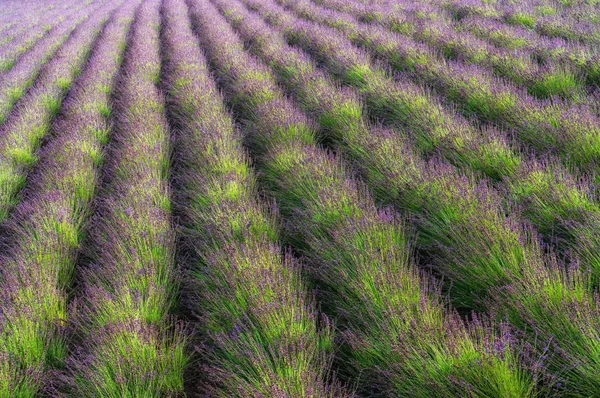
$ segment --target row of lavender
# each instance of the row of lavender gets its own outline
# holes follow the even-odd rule
[[[397,35],[305,2],[277,1],[289,11],[268,0],[189,0],[187,6],[180,0],[128,1],[112,13],[120,0],[102,6],[67,39],[40,75],[5,123],[1,141],[6,179],[3,207],[10,242],[2,262],[2,310],[0,319],[2,395],[34,396],[40,393],[79,396],[170,396],[200,389],[216,396],[349,396],[355,394],[391,396],[478,396],[593,395],[598,389],[598,303],[595,294],[599,271],[595,250],[600,211],[587,182],[555,159],[531,159],[507,135],[492,128],[479,129],[419,86],[427,75],[392,76],[353,43],[380,51],[373,38],[399,46]],[[422,271],[413,260],[413,226],[418,231],[417,248],[430,270]],[[459,317],[444,298],[447,293],[456,308],[487,312],[489,316]],[[523,217],[529,219],[553,246],[546,250]],[[196,328],[184,327],[172,314],[188,314]],[[238,131],[222,101],[231,107],[243,131]],[[61,101],[79,72],[83,71],[63,106]],[[580,268],[567,267],[561,258],[582,262]],[[397,49],[384,49],[383,63]],[[561,261],[545,252],[559,249]],[[37,150],[49,130],[49,143]],[[259,173],[256,178],[245,145]],[[316,299],[307,288],[317,284]],[[123,53],[126,61],[117,77]],[[159,86],[167,92],[167,107]],[[328,28],[300,17],[335,27]]]
[[[589,225],[595,225],[597,216],[596,206],[591,198],[595,168],[577,185],[577,171],[565,172],[551,156],[543,155],[544,163],[524,166],[523,156],[502,145],[502,136],[498,137],[494,130],[483,133],[489,141],[475,146],[465,144],[464,140],[473,141],[474,132],[457,118],[442,111],[440,107],[411,86],[410,79],[395,77],[402,85],[394,94],[396,100],[402,101],[402,107],[411,107],[408,115],[397,109],[389,110],[391,101],[387,100],[388,110],[382,104],[382,93],[373,87],[380,76],[379,70],[373,75],[373,67],[366,55],[350,45],[348,40],[329,29],[312,26],[308,30],[299,23],[294,26],[288,37],[293,42],[306,41],[300,44],[316,53],[334,74],[338,75],[344,82],[359,86],[367,95],[367,102],[377,117],[403,123],[419,134],[419,139],[427,140],[440,135],[439,131],[449,137],[448,130],[460,131],[459,139],[453,137],[454,142],[420,143],[425,149],[436,144],[448,159],[458,165],[468,165],[470,169],[483,172],[493,178],[501,177],[509,188],[510,197],[522,203],[526,197],[535,200],[527,205],[527,216],[545,234],[548,226],[568,225],[567,230],[579,223],[572,223],[576,218]],[[368,43],[370,37],[365,26],[357,29],[357,21],[340,14],[302,2],[293,2],[293,8],[300,16],[336,27],[347,25],[350,39],[357,31],[366,38],[354,42],[358,44]],[[594,268],[595,245],[588,246],[583,240],[593,239],[595,227],[584,232],[579,226],[566,234],[577,241],[573,248],[586,263]],[[417,102],[421,102],[421,109],[437,108],[435,114],[444,116],[418,115],[426,120],[413,120],[418,110]],[[401,44],[397,38],[379,40],[400,49]],[[439,127],[438,131],[425,130],[424,138],[420,137],[427,125]],[[568,155],[562,159],[568,167],[572,159]],[[555,188],[551,198],[545,194],[551,188]],[[592,128],[597,128],[598,122],[589,120]],[[337,39],[323,41],[324,35]],[[366,50],[374,50],[373,46],[366,44]],[[414,80],[421,81],[418,76],[410,75]],[[544,151],[544,147],[534,146],[539,151]],[[496,159],[497,164],[491,164],[489,159]],[[563,227],[559,227],[558,234],[564,233]],[[335,54],[333,61],[327,52]],[[384,62],[395,63],[384,57]],[[580,135],[591,133],[581,130]],[[527,171],[515,173],[519,169]],[[447,123],[451,116],[453,122]],[[326,0],[335,4],[335,0]]]
[[[157,86],[161,71],[159,44],[160,0],[144,1],[136,11],[123,68],[118,80],[114,103],[114,130],[103,175],[103,182],[89,234],[89,261],[81,272],[80,304],[75,311],[78,316],[77,328],[81,349],[74,352],[70,366],[75,396],[146,396],[173,395],[183,390],[183,372],[187,359],[182,328],[172,317],[179,285],[175,263],[175,238],[171,213],[172,207],[169,183],[170,135],[165,113],[165,100]]]
[[[542,0],[529,0],[518,2],[507,1],[457,0],[426,0],[413,3],[384,0],[379,0],[369,3],[376,4],[372,11],[377,10],[378,6],[383,6],[391,10],[413,10],[423,14],[435,10],[443,10],[444,14],[457,21],[474,17],[487,21],[492,21],[523,28],[533,33],[555,39],[557,43],[568,41],[572,43],[591,44],[597,43],[598,38],[596,30],[599,20],[600,11],[597,0],[585,0],[581,1],[563,0],[552,1]],[[349,6],[354,8],[357,4],[365,10],[371,7],[364,7],[369,4],[365,1]]]
[[[183,0],[164,1],[164,38],[165,82],[168,91],[171,119],[181,130],[175,141],[176,164],[174,180],[178,189],[177,211],[183,220],[185,246],[196,251],[186,270],[185,302],[187,308],[199,315],[198,335],[207,340],[199,355],[208,365],[202,378],[210,380],[209,393],[219,396],[268,396],[295,397],[308,396],[331,397],[344,396],[335,381],[329,379],[328,369],[331,361],[332,329],[325,318],[319,317],[314,300],[307,292],[297,260],[279,247],[279,226],[272,212],[257,196],[257,181],[242,145],[242,137],[229,116],[191,28],[187,8]]]
[[[508,308],[512,308],[514,312],[515,323],[519,323],[523,324],[529,322],[535,325],[542,322],[545,326],[541,329],[545,333],[546,339],[545,343],[538,347],[541,351],[540,355],[543,357],[545,352],[549,347],[548,343],[553,339],[554,334],[558,331],[559,335],[565,338],[565,342],[569,340],[569,333],[579,334],[578,343],[582,340],[580,339],[586,340],[590,348],[594,346],[594,341],[593,332],[595,328],[589,328],[588,321],[591,320],[596,319],[596,310],[593,309],[593,298],[589,296],[578,303],[582,307],[575,309],[571,309],[565,317],[568,323],[570,321],[576,324],[575,329],[579,328],[581,332],[572,332],[568,327],[564,328],[555,328],[550,318],[555,308],[546,307],[548,302],[553,305],[557,305],[564,308],[565,310],[569,310],[569,306],[565,307],[560,303],[552,302],[552,300],[548,300],[548,298],[554,298],[553,296],[554,292],[548,292],[543,289],[547,284],[561,286],[561,294],[563,294],[562,290],[569,290],[569,282],[563,279],[562,273],[558,266],[553,266],[548,272],[541,261],[535,266],[535,259],[541,260],[540,254],[535,255],[535,242],[533,247],[525,250],[526,255],[524,256],[525,260],[533,260],[534,262],[531,267],[531,271],[517,276],[509,275],[514,279],[512,288],[516,290],[516,292],[512,292],[507,297],[503,297],[505,294],[499,294],[501,305],[508,304]],[[566,356],[563,358],[552,358],[554,362],[553,364],[558,373],[565,373],[573,372],[567,378],[560,381],[575,382],[581,382],[580,386],[575,383],[569,383],[569,388],[576,388],[580,391],[592,391],[597,387],[594,380],[594,375],[595,373],[593,369],[585,369],[587,366],[577,370],[569,369],[570,363],[574,358],[579,359],[578,357],[580,354],[584,355],[588,354],[579,350],[580,347],[576,344],[571,345],[567,343],[568,349],[566,355],[563,351],[564,348],[560,347],[557,349],[560,354]],[[330,86],[322,86],[323,83],[316,83],[320,80],[314,76],[309,74],[306,79],[300,82],[302,84],[294,85],[292,83],[295,94],[300,93],[300,101],[304,106],[308,106],[310,110],[314,112],[319,112],[319,106],[323,107],[323,104],[330,103],[332,100],[331,92],[335,90]],[[357,107],[349,107],[347,103],[340,103],[340,109],[329,109],[325,108],[325,113],[322,117],[324,121],[320,121],[325,130],[330,129],[334,129],[336,123],[341,123],[345,129],[348,129],[348,125],[352,126],[353,124],[341,118],[347,117],[348,113],[356,112]],[[294,190],[290,190],[294,185],[286,179],[286,184],[282,185],[275,180],[275,186],[278,188],[273,191],[274,195],[279,198],[282,203],[289,201],[294,203],[293,198],[286,198],[285,194],[281,197],[284,186],[287,194],[290,195]],[[467,226],[464,231],[459,231],[458,235],[452,235],[449,240],[455,244],[452,240],[456,241],[456,238],[469,239],[468,232],[472,233],[473,229],[468,229],[473,227],[477,228],[478,224],[486,224],[480,220],[477,220],[476,216],[480,214],[476,214]],[[315,252],[318,252],[318,246],[313,246],[302,243],[305,238],[303,237],[299,239],[294,237],[293,231],[291,241],[292,245],[298,246],[298,250],[307,250],[307,245],[309,250],[306,253],[307,257],[315,256]],[[284,73],[294,76],[296,74],[300,71],[310,71],[310,68],[306,64],[302,65],[292,65],[288,64],[283,66],[282,66]],[[586,290],[584,285],[579,285],[571,289],[570,293],[566,293],[573,299],[577,301],[582,289]],[[259,49],[261,45],[266,45],[269,50],[273,52],[273,43],[271,43],[263,37],[260,41],[256,42],[252,41],[253,47],[255,50],[258,46]],[[251,101],[253,97],[247,97],[246,101],[253,106],[262,104],[264,92],[260,90],[255,100],[256,102]],[[530,299],[534,307],[543,307],[541,308],[535,308],[529,313],[530,309],[523,310],[520,305],[522,300],[527,298]],[[252,77],[249,79],[259,79],[261,82],[260,87],[264,88],[265,84],[263,73],[259,73],[259,77],[256,76],[256,71],[251,68],[247,67],[242,70],[252,70]],[[231,9],[227,9],[225,13],[226,15],[231,16],[233,24],[240,23],[240,16],[234,14]],[[268,58],[269,63],[277,66],[277,59],[285,58],[282,53],[272,54],[273,58]],[[313,197],[318,196],[314,194],[310,195],[310,191],[305,190],[309,187],[301,186],[299,191],[301,194],[296,193],[300,197],[306,196]],[[526,286],[529,284],[528,278],[532,278],[535,276],[539,276],[539,286],[534,286],[532,290],[530,286]],[[225,70],[232,74],[232,65],[227,63],[227,66],[219,64],[220,65],[215,67],[220,70]],[[319,101],[316,106],[310,109],[310,101],[311,95]],[[587,361],[592,367],[595,362],[595,353],[592,352]],[[339,284],[340,278],[339,277],[329,279],[329,284],[325,283],[327,285]],[[381,168],[383,164],[392,164],[394,158],[387,158],[386,161],[375,165]],[[580,310],[592,304],[592,308],[588,308],[588,312],[581,317]],[[308,177],[305,177],[306,180],[316,179],[317,174],[308,174]],[[232,56],[229,60],[231,62],[242,57],[241,53],[236,56]],[[518,261],[523,259],[517,258],[513,266],[515,268],[519,267]],[[559,389],[564,385],[560,382],[556,382],[555,387]],[[521,243],[522,246],[527,246],[526,239],[521,239],[517,238],[517,241],[525,241],[525,243]],[[203,8],[203,15],[210,14],[210,10]],[[322,233],[318,234],[319,240],[320,244],[324,238]],[[527,319],[527,316],[532,314],[538,318],[536,319]],[[221,50],[226,44],[222,42],[217,48]],[[322,89],[322,93],[323,99],[319,98],[319,88]],[[368,152],[362,148],[353,148],[356,150],[362,150],[363,154]],[[247,113],[248,109],[241,107],[242,113]],[[252,84],[248,83],[247,86],[260,86],[256,83]],[[528,392],[519,391],[515,394],[527,394]],[[485,259],[485,252],[483,252],[480,261]],[[210,18],[211,23],[215,22],[213,17],[204,17],[206,18]],[[288,217],[294,220],[293,211]],[[318,255],[313,261],[318,264]],[[457,205],[456,201],[457,197],[455,196],[453,205]],[[473,252],[469,253],[467,249],[465,252],[472,256],[473,256]],[[237,92],[235,85],[231,91]],[[351,268],[350,264],[345,264],[349,270]],[[575,270],[571,276],[572,277],[578,273]],[[339,197],[335,197],[340,202],[344,203]],[[388,379],[389,375],[388,373],[383,379]],[[339,120],[336,122],[336,117],[342,119],[341,122]],[[271,165],[268,159],[265,164]],[[395,152],[398,154],[402,153],[402,150]],[[337,257],[331,256],[330,261]],[[211,48],[208,52],[216,51]],[[381,173],[381,169],[379,170],[372,170]],[[296,239],[300,240],[299,247]],[[536,291],[535,287],[538,287],[540,291]],[[443,239],[435,239],[438,241],[443,241]],[[367,388],[372,388],[375,386],[371,385]],[[293,169],[298,171],[298,166]],[[542,309],[542,314],[537,313]],[[303,90],[308,94],[302,94]],[[300,218],[300,222],[304,221],[304,219]],[[322,268],[326,264],[320,264]],[[397,384],[392,388],[398,388]],[[450,379],[455,382],[456,382],[456,379]],[[483,236],[483,238],[487,238],[489,236]],[[302,205],[307,206],[306,202]],[[334,105],[338,103],[333,101]],[[502,254],[498,253],[500,258]],[[322,277],[325,281],[328,279]],[[516,268],[513,272],[518,271]],[[220,35],[224,35],[222,31]],[[501,238],[499,242],[503,242]],[[498,287],[502,287],[501,283]],[[573,358],[569,356],[573,354]],[[564,378],[564,374],[560,375]],[[414,389],[414,385],[410,387]],[[320,170],[324,169],[322,166]],[[466,385],[473,385],[468,383]],[[340,132],[341,128],[337,131]],[[337,315],[341,318],[344,317]],[[296,68],[293,66],[299,66]],[[262,150],[266,150],[263,147]],[[459,192],[462,194],[465,192]],[[346,235],[345,238],[349,238]],[[455,249],[453,246],[451,249]],[[337,254],[341,257],[341,254]],[[355,141],[353,144],[356,145]],[[473,261],[476,263],[477,260]],[[210,46],[210,41],[208,45]]]
[[[174,237],[170,220],[169,163],[169,136],[162,96],[155,87],[161,75],[158,49],[159,2],[145,2],[137,11],[124,66],[115,96],[116,112],[112,113],[109,98],[136,2],[129,2],[112,17],[57,121],[52,124],[52,140],[43,149],[21,203],[10,217],[13,244],[3,264],[2,337],[2,396],[36,396],[40,389],[49,394],[65,392],[75,396],[161,396],[181,393],[183,371],[186,361],[182,329],[171,325],[169,313],[176,297],[177,279],[174,273]],[[209,75],[195,75],[206,68],[187,18],[187,8],[180,2],[164,2],[165,47],[175,51],[165,75],[173,100],[173,113],[181,112],[186,134],[177,147],[191,152],[181,154],[181,209],[190,222],[186,236],[192,245],[200,242],[199,256],[216,268],[205,274],[212,282],[207,285],[201,275],[190,275],[190,292],[211,295],[197,288],[212,286],[212,311],[207,312],[214,348],[213,374],[219,376],[219,390],[251,396],[267,393],[272,396],[339,396],[336,382],[327,383],[332,342],[330,327],[316,326],[321,320],[311,299],[303,291],[297,263],[289,254],[282,258],[277,243],[277,224],[256,198],[251,169]],[[94,242],[76,280],[82,287],[75,292],[79,299],[66,308],[78,253]],[[94,207],[92,202],[98,187],[104,147],[110,137],[113,143],[107,150],[109,160],[102,174],[103,187]],[[99,34],[92,26],[84,25],[79,36]],[[203,137],[202,122],[216,136]],[[223,301],[229,295],[233,302],[223,314]],[[239,371],[237,361],[244,361],[249,369],[244,373]],[[230,170],[239,172],[240,181],[230,181]],[[107,122],[111,112],[117,121],[113,129]],[[248,221],[254,226],[252,233],[244,235]],[[196,102],[203,95],[213,103],[203,104]],[[72,350],[67,354],[67,338],[72,339]],[[190,64],[187,51],[198,54]],[[50,74],[43,88],[57,78]],[[221,200],[230,200],[230,209],[225,209]],[[222,163],[202,162],[199,156]],[[204,239],[193,238],[204,229]],[[216,158],[211,148],[221,148]],[[85,226],[94,210],[90,228]],[[101,14],[91,20],[102,23]],[[221,244],[214,241],[220,230]],[[233,267],[239,269],[239,275],[232,275]],[[78,44],[73,38],[65,46]],[[270,295],[259,294],[268,287]],[[262,345],[263,350],[247,356]],[[262,260],[262,269],[254,267]],[[182,36],[188,43],[177,42]],[[199,305],[196,297],[189,302]]]
[[[534,347],[535,364],[531,366],[526,366],[525,374],[533,372],[533,378],[540,377],[536,373],[540,365],[545,371],[549,369],[552,374],[544,374],[548,379],[543,378],[545,385],[556,389],[557,394],[593,394],[598,388],[597,373],[593,367],[597,361],[597,353],[594,349],[597,338],[597,326],[590,326],[597,318],[597,305],[593,295],[584,293],[587,289],[586,276],[573,269],[567,275],[561,270],[561,266],[552,259],[545,260],[536,248],[535,239],[528,243],[527,232],[523,237],[519,226],[507,229],[502,226],[502,222],[490,223],[485,220],[494,219],[494,215],[497,210],[499,201],[490,200],[495,206],[490,206],[491,211],[481,211],[494,195],[492,191],[479,197],[468,196],[468,201],[461,206],[460,196],[465,194],[464,187],[459,187],[456,195],[447,198],[446,203],[451,207],[456,206],[452,212],[454,215],[469,208],[470,204],[480,202],[484,206],[476,206],[473,212],[464,219],[462,227],[451,226],[450,231],[442,229],[437,235],[431,233],[431,227],[438,227],[440,222],[448,224],[448,210],[444,209],[438,213],[440,218],[435,217],[436,209],[451,189],[447,189],[445,195],[441,193],[443,189],[435,188],[441,179],[435,175],[433,182],[427,181],[421,181],[413,187],[402,186],[404,192],[417,191],[424,186],[433,186],[425,189],[425,198],[418,201],[419,206],[423,206],[421,201],[434,203],[431,207],[424,207],[411,208],[413,198],[409,197],[406,206],[413,211],[419,210],[427,215],[434,214],[425,221],[423,231],[427,239],[434,241],[434,247],[445,241],[450,249],[437,265],[447,267],[447,259],[463,267],[462,274],[450,269],[450,281],[466,282],[465,291],[478,292],[482,284],[484,293],[490,288],[498,291],[491,295],[491,303],[485,303],[484,308],[495,310],[502,314],[508,312],[509,317],[516,326],[524,331],[528,339],[535,340],[541,336],[541,341],[538,346]],[[406,184],[406,176],[397,177],[398,170],[409,168],[404,164],[393,167],[395,156],[383,157],[383,161],[372,160],[373,154],[381,153],[396,148],[392,153],[399,157],[409,157],[408,166],[419,163],[418,159],[408,156],[411,152],[404,146],[392,143],[397,139],[390,138],[388,134],[382,134],[388,140],[381,140],[382,144],[373,144],[373,138],[378,136],[364,130],[356,116],[359,112],[360,107],[350,101],[342,95],[341,100],[336,100],[335,88],[327,84],[326,80],[313,73],[310,65],[297,59],[286,57],[286,53],[279,48],[282,44],[274,44],[268,36],[258,36],[259,40],[255,41],[251,38],[246,37],[252,49],[259,52],[280,74],[283,84],[289,84],[293,95],[298,96],[299,103],[313,113],[317,114],[324,133],[334,134],[330,139],[341,144],[338,148],[343,152],[345,151],[365,165],[365,175],[372,178],[374,191],[394,192],[394,177],[402,183]],[[396,369],[402,371],[409,369],[414,370],[404,362],[398,360],[401,364],[397,367],[386,363],[386,373],[379,378],[374,379],[384,381],[379,387],[388,393],[405,393],[428,394],[422,389],[424,385],[429,386],[435,385],[428,377],[431,373],[420,374],[423,378],[415,377],[415,373],[409,373],[411,377],[404,379],[389,370]],[[300,239],[294,237],[293,230],[290,243],[295,246],[317,265],[314,269],[325,268],[330,263],[319,263],[318,246],[315,242],[323,243],[327,234],[318,233],[319,241],[313,241],[312,245],[304,243],[304,233]],[[442,384],[446,381],[451,380],[450,391],[441,389],[437,384],[435,392],[446,391],[446,395],[452,395],[451,388],[459,385],[463,388],[471,388],[474,395],[486,394],[477,388],[477,383],[469,379],[468,375],[446,379],[438,374],[436,381]],[[508,282],[501,277],[495,282],[493,277],[486,281],[478,281],[486,272],[473,272],[479,270],[468,265],[489,266],[488,272],[492,274],[500,270],[508,273]],[[339,285],[342,278],[338,275],[328,281],[327,276],[317,274],[315,278],[322,281],[325,286],[335,285],[337,288],[331,288],[333,295],[327,294],[324,302],[339,295]],[[501,261],[496,266],[483,263],[489,258],[489,247],[478,250],[476,245],[491,239],[491,248],[502,248],[495,257]],[[293,203],[293,198],[287,198],[282,192],[285,188],[287,195],[294,185],[286,179],[284,184],[275,184],[276,188],[272,193],[283,203],[289,201]],[[521,384],[513,382],[511,386],[518,386],[516,390],[511,391],[493,392],[505,396],[513,394],[517,396],[530,394],[531,390]],[[358,363],[360,370],[365,371],[382,368],[368,361],[366,357],[359,355],[359,361],[348,361],[354,364]],[[234,25],[242,24],[242,18],[226,6],[223,10]],[[342,311],[336,314],[336,307],[344,307],[334,300],[331,311],[341,319],[350,311]],[[387,180],[389,185],[383,185],[381,175],[389,167],[394,174]],[[307,191],[307,187],[302,186],[300,197],[320,197]],[[306,218],[295,219],[292,211],[288,217],[300,223],[307,229]],[[343,251],[336,254],[330,253],[329,261],[333,262],[337,258],[344,258]],[[394,357],[384,349],[379,354],[393,363]],[[256,35],[260,28],[255,26],[248,28],[247,34]],[[317,180],[318,174],[313,173],[304,176],[306,181]],[[473,231],[481,231],[481,227],[487,227],[488,232],[481,235],[473,236]],[[466,243],[471,243],[462,253],[456,254],[456,250]],[[345,271],[357,268],[351,263],[343,263]],[[560,326],[555,323],[554,316],[555,312],[564,317],[562,321],[557,322]],[[232,63],[226,66],[221,65],[215,67],[231,72]],[[516,254],[511,267],[511,261],[502,258],[512,254]],[[362,328],[355,323],[349,335]],[[548,368],[543,362],[546,358],[549,350],[550,359]],[[351,241],[350,235],[344,235],[343,232],[335,235],[347,239]],[[367,384],[366,389],[371,392],[377,384]],[[355,137],[369,137],[368,143],[362,142]],[[422,168],[415,174],[419,176],[427,175]],[[210,10],[203,7],[203,15],[211,15]],[[231,63],[243,56],[239,55],[228,59]],[[364,347],[364,343],[356,345],[347,344],[353,348]],[[397,333],[391,333],[386,327],[387,336],[397,336]],[[271,3],[267,8],[267,12],[272,12],[274,8]],[[411,341],[410,347],[420,346],[415,341]],[[523,272],[521,262],[529,264]],[[574,187],[573,192],[577,198],[578,187]],[[393,301],[393,294],[388,290],[389,299]],[[464,179],[458,182],[453,186],[464,184]],[[264,88],[264,77],[259,85]],[[296,210],[299,205],[295,203],[292,210]],[[207,17],[212,24],[216,19]],[[310,202],[306,203],[299,207],[310,206]],[[361,306],[352,305],[354,311]],[[338,201],[344,203],[338,196],[334,196]],[[514,249],[504,249],[507,244]],[[368,322],[370,327],[378,323]],[[226,44],[221,42],[220,50]],[[324,105],[332,103],[332,108]],[[333,52],[324,55],[331,57]],[[427,252],[436,252],[433,248]],[[419,317],[414,317],[416,324]],[[231,91],[237,92],[234,86]],[[262,45],[267,49],[262,51]],[[310,101],[316,101],[313,106]],[[268,160],[265,165],[271,165]],[[293,170],[299,170],[297,165]],[[428,382],[418,385],[425,380]],[[320,37],[330,37],[330,31],[327,36]],[[250,69],[247,64],[245,70]],[[242,111],[249,111],[242,107]],[[413,176],[410,176],[415,180],[419,180]],[[451,222],[458,221],[451,218]],[[342,295],[346,300],[348,296]],[[263,72],[258,75],[263,77]],[[405,354],[402,359],[407,359]],[[565,177],[559,174],[559,178]],[[476,253],[480,253],[479,259]],[[474,239],[475,245],[471,244]],[[524,254],[518,255],[519,251]],[[339,225],[336,231],[340,230]],[[346,251],[350,251],[347,246]],[[522,390],[517,389],[522,386]]]
[[[83,18],[83,22],[70,34],[60,34],[59,40],[66,40],[41,71],[35,57],[28,58],[23,71],[33,68],[39,69],[37,79],[30,81],[32,86],[22,98],[0,127],[0,135],[3,139],[0,143],[0,220],[5,220],[13,207],[19,200],[19,193],[25,182],[27,172],[37,161],[36,151],[49,130],[52,122],[60,110],[65,94],[72,85],[75,79],[81,72],[86,60],[89,56],[91,45],[100,32],[102,26],[109,16],[108,11],[115,7],[110,3],[103,5],[93,13]]]
[[[397,5],[405,6],[408,13],[418,18],[436,19],[445,17],[452,19],[452,26],[460,32],[469,32],[480,38],[487,40],[496,47],[517,50],[525,50],[531,53],[532,57],[542,63],[556,61],[569,68],[573,68],[588,75],[588,78],[593,78],[599,74],[595,61],[598,56],[597,45],[579,41],[575,39],[558,37],[531,29],[533,24],[523,21],[519,21],[519,12],[514,9],[503,18],[489,18],[478,12],[452,12],[461,5],[427,3],[421,3],[413,8],[405,3],[397,3]],[[388,19],[382,15],[376,10],[363,8],[365,18]],[[543,5],[535,5],[525,2],[521,6],[543,9]],[[568,15],[563,12],[555,12],[556,17]],[[349,6],[356,9],[356,4]],[[584,18],[594,14],[583,15]],[[473,3],[477,7],[477,1]]]

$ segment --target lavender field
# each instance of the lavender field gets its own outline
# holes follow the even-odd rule
[[[431,397],[435,398],[600,397],[600,0],[0,0],[0,397],[245,397],[270,398]]]

